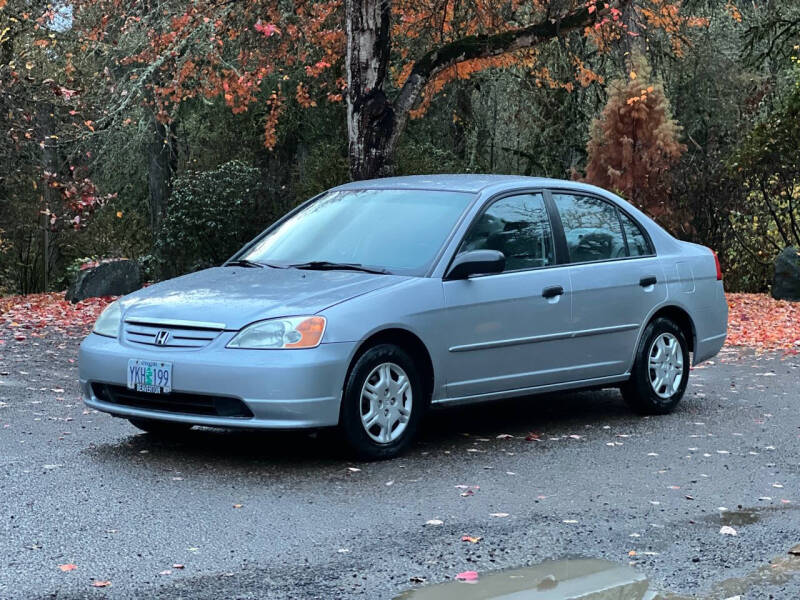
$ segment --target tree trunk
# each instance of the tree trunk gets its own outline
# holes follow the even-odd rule
[[[350,178],[357,180],[387,175],[392,171],[390,162],[394,149],[390,144],[395,123],[394,110],[384,91],[388,67],[390,46],[389,31],[391,12],[391,0],[346,0],[347,46],[347,117],[349,144]]]
[[[165,124],[154,118],[152,124],[152,139],[148,149],[149,156],[148,179],[151,229],[155,243],[160,233],[163,220],[166,215],[167,203],[171,194],[172,180],[177,167],[177,155],[176,148],[175,123]],[[160,279],[165,273],[171,274],[164,263],[164,257],[159,256],[158,245],[154,243],[158,275]]]
[[[601,10],[590,10],[586,3],[578,3],[575,9],[557,16],[551,11],[539,22],[523,28],[506,31],[492,35],[472,35],[443,45],[430,51],[416,61],[411,73],[394,99],[390,101],[385,91],[391,44],[390,34],[391,0],[345,0],[345,16],[347,31],[347,113],[350,171],[353,180],[392,175],[394,151],[412,109],[427,84],[444,70],[458,63],[479,58],[487,58],[534,46],[573,30],[581,30],[602,17]],[[623,7],[632,0],[618,0],[617,5]],[[552,9],[560,3],[554,1]]]
[[[54,112],[55,108],[51,103],[42,101],[37,107],[38,139],[42,140],[42,155],[41,162],[43,171],[57,176],[59,170],[59,151],[53,138],[56,128]],[[37,224],[42,223],[41,229],[42,235],[42,285],[41,289],[45,292],[49,291],[50,275],[53,265],[60,253],[60,249],[55,238],[51,238],[49,216],[44,214],[44,218],[37,217]],[[46,185],[42,193],[46,208],[58,214],[62,211],[62,204],[61,195],[57,188]]]
[[[459,81],[456,86],[455,93],[455,97],[454,118],[451,126],[452,134],[452,144],[454,153],[461,161],[466,158],[468,142],[469,128],[473,121],[472,93],[473,89],[472,81]]]

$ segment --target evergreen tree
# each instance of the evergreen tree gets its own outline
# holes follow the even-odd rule
[[[670,170],[679,160],[687,147],[679,141],[681,128],[671,116],[668,100],[661,83],[654,78],[645,60],[639,56],[633,62],[634,66],[626,80],[616,80],[609,84],[610,93],[608,101],[600,117],[593,121],[591,136],[587,149],[588,159],[585,181],[615,191],[674,231],[684,225],[679,213],[670,201]]]

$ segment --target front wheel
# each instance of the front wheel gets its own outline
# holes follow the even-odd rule
[[[403,349],[392,344],[381,344],[368,349],[356,362],[347,379],[342,400],[339,429],[343,437],[359,458],[373,460],[393,458],[406,450],[412,443],[428,403],[418,370],[413,360]]]
[[[674,322],[665,318],[657,318],[646,327],[638,348],[630,379],[621,388],[623,398],[633,409],[642,414],[666,414],[674,410],[684,394],[688,381],[690,362],[688,344],[682,331]]]
[[[175,437],[187,433],[194,425],[186,423],[169,421],[165,421],[143,418],[128,418],[129,422],[137,428],[150,434],[162,437]]]

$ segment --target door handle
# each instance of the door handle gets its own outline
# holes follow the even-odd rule
[[[639,284],[642,287],[646,287],[654,285],[657,283],[657,278],[654,276],[648,276],[650,277],[645,277],[640,279]]]
[[[561,286],[552,286],[545,288],[542,292],[542,296],[545,298],[551,298],[565,294],[564,293],[564,288]]]

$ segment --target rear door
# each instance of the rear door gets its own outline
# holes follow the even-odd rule
[[[552,197],[563,233],[561,243],[565,245],[572,296],[572,338],[570,352],[577,369],[575,381],[623,374],[628,370],[642,324],[654,307],[666,299],[667,291],[663,270],[646,233],[631,217],[607,200],[586,194],[553,190]]]
[[[459,252],[480,249],[500,250],[507,257],[504,273],[471,277],[466,280],[443,281],[447,323],[445,365],[448,397],[452,399],[501,393],[552,383],[564,378],[564,369],[569,367],[570,359],[563,349],[567,343],[571,316],[570,279],[567,269],[556,264],[555,244],[549,213],[542,192],[516,194],[495,200],[476,219],[462,241]]]

